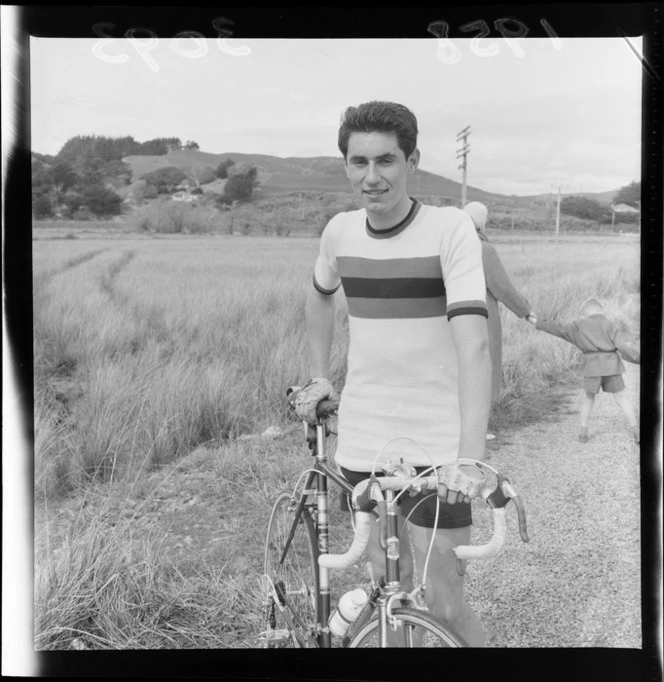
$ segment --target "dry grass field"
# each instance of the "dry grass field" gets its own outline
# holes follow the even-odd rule
[[[33,239],[35,431],[35,639],[37,649],[98,648],[217,648],[249,646],[258,625],[257,587],[269,500],[279,489],[293,484],[306,461],[298,427],[287,414],[282,396],[285,387],[307,378],[304,302],[317,249],[317,239],[207,235],[76,234],[76,239],[36,229]],[[555,241],[528,235],[494,237],[508,272],[541,317],[576,316],[580,302],[591,295],[605,300],[607,313],[638,338],[640,289],[637,240],[583,236]],[[494,426],[499,432],[545,417],[557,387],[573,378],[574,347],[540,333],[503,309],[504,386]],[[339,326],[333,353],[333,378],[341,386],[347,345],[346,327]],[[209,544],[197,548],[188,529],[197,525],[208,534]],[[164,540],[175,526],[182,538],[179,548]],[[277,428],[277,438],[258,438],[269,426]]]

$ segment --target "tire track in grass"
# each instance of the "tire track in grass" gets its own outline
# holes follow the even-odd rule
[[[67,260],[62,264],[43,271],[34,276],[34,288],[38,289],[45,286],[55,277],[68,271],[93,259],[104,252],[108,251],[108,248],[103,248],[90,251],[71,258]]]
[[[129,297],[118,289],[115,284],[118,276],[129,264],[134,259],[136,255],[135,251],[124,251],[121,255],[115,262],[111,263],[107,270],[100,276],[99,281],[101,290],[108,295],[112,302],[118,305],[128,302]]]
[[[153,338],[162,343],[168,343],[171,339],[171,333],[163,309],[152,306],[147,309],[117,286],[118,277],[136,257],[136,251],[125,251],[107,270],[100,278],[100,285],[102,290],[116,307],[125,311],[129,311],[144,331],[140,338],[133,339],[130,345],[131,354],[137,353],[144,344],[144,339]]]

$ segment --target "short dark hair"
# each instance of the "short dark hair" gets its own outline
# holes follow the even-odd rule
[[[345,159],[347,155],[349,138],[353,132],[375,132],[392,133],[396,135],[398,143],[407,160],[416,149],[418,129],[416,116],[405,106],[394,102],[372,101],[355,106],[348,107],[342,117],[338,138],[338,146]]]

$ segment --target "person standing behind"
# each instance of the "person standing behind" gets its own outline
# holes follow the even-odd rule
[[[537,329],[562,338],[580,349],[583,353],[581,361],[580,372],[584,378],[584,394],[580,414],[580,424],[579,441],[588,442],[588,422],[594,406],[595,398],[601,388],[608,393],[613,393],[615,399],[627,420],[636,443],[640,443],[640,432],[631,402],[625,391],[625,386],[622,374],[625,370],[621,357],[630,362],[640,365],[640,350],[630,342],[628,335],[620,331],[616,323],[606,318],[601,302],[595,298],[588,298],[581,306],[582,319],[561,323],[543,319],[538,320],[535,325]]]
[[[499,302],[504,305],[519,318],[525,318],[534,325],[536,317],[527,299],[516,289],[503,265],[496,249],[488,240],[485,233],[488,210],[486,206],[479,202],[469,202],[463,209],[472,219],[479,237],[482,243],[482,258],[487,290],[489,345],[492,364],[492,376],[491,401],[493,406],[498,399],[502,382],[502,327],[500,317]],[[487,439],[491,440],[496,436],[487,433]]]

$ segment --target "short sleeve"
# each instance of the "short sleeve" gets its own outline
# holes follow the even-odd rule
[[[486,301],[486,285],[483,268],[481,244],[470,216],[458,209],[452,209],[454,214],[440,218],[449,220],[451,224],[444,229],[440,257],[446,296],[448,320],[458,315],[471,314],[488,316]]]
[[[314,269],[313,284],[317,291],[326,295],[331,295],[335,293],[341,284],[334,247],[335,235],[335,222],[334,217],[326,226],[321,237],[318,257]]]

